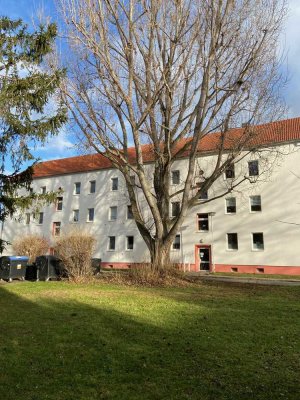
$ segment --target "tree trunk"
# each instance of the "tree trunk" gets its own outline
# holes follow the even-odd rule
[[[167,243],[163,243],[161,240],[155,239],[157,240],[153,239],[153,244],[150,249],[151,263],[152,268],[159,271],[165,270],[168,265],[170,265],[170,254],[171,244]]]

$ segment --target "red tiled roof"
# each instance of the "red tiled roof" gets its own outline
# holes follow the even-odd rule
[[[92,154],[42,162],[37,164],[34,168],[34,178],[46,177],[65,174],[98,170],[112,167],[112,163],[107,158],[100,154]],[[286,143],[300,140],[300,117],[291,119],[260,125],[255,128],[255,134],[249,146],[264,146],[272,144]],[[213,133],[204,137],[199,143],[199,152],[212,152],[217,150],[220,138],[220,133]],[[231,130],[226,139],[224,148],[228,150],[241,138],[245,128],[238,128]],[[154,159],[153,154],[153,146],[144,144],[143,149],[144,162],[150,162]],[[130,147],[129,152],[130,161],[134,163],[135,157],[135,149]],[[182,145],[187,142],[185,140]]]

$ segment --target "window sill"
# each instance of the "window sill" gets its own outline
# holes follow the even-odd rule
[[[254,252],[262,252],[266,249],[253,249],[253,247],[251,251]]]
[[[199,230],[195,232],[198,233],[210,233],[210,231],[208,230],[203,231]]]
[[[118,219],[113,220],[109,219],[108,222],[116,222],[117,220]]]
[[[262,210],[260,211],[249,211],[250,214],[259,214],[263,211]]]
[[[86,221],[86,223],[93,223],[94,221],[95,220],[91,221]]]
[[[228,249],[227,247],[226,251],[229,252],[236,252],[239,250],[237,249]]]
[[[108,249],[107,252],[115,252],[117,250],[112,250]]]
[[[238,213],[234,212],[230,212],[232,213],[225,212],[225,215],[235,215]]]
[[[125,249],[125,251],[130,252],[134,251],[134,249]]]

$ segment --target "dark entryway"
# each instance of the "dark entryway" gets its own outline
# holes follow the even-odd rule
[[[209,271],[210,269],[210,248],[208,247],[199,247],[199,269],[202,271]]]

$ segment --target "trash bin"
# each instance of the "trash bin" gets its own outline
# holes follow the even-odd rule
[[[25,279],[29,281],[36,281],[37,279],[37,268],[35,263],[31,264],[28,264],[26,270]]]
[[[101,268],[101,264],[102,260],[101,258],[92,258],[91,260],[92,268],[93,272],[95,275],[100,272]]]
[[[55,279],[55,280],[59,279],[62,275],[63,270],[61,265],[61,261],[56,257],[51,255],[44,255],[36,258],[35,263],[37,270],[37,279],[35,280],[43,280],[47,281],[51,279]]]
[[[0,279],[7,280],[10,282],[14,279],[18,279],[25,280],[26,269],[29,258],[25,256],[2,256],[0,259]]]

